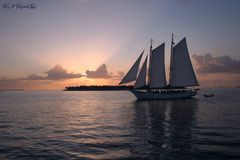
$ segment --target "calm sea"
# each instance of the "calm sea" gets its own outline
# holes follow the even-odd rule
[[[230,159],[240,159],[240,89],[212,89],[210,90],[201,90],[199,94],[194,99],[155,101],[136,101],[134,96],[130,93],[126,91],[113,91],[69,92],[60,91],[10,92],[6,92],[0,93],[0,159],[11,159],[15,160],[24,159],[42,160],[47,159],[54,159],[58,160],[67,159],[134,159],[138,160],[145,159],[167,159],[171,160],[180,159],[207,159],[211,160]],[[204,93],[212,93],[216,96],[212,98],[203,98]]]

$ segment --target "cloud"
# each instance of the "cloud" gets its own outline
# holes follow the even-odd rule
[[[35,74],[32,74],[27,77],[26,78],[22,78],[22,80],[45,80],[47,77],[40,76]]]
[[[61,80],[77,78],[85,77],[90,78],[103,78],[107,79],[111,78],[122,77],[123,74],[124,73],[119,71],[116,75],[108,72],[107,67],[105,64],[100,65],[95,71],[86,70],[86,75],[80,74],[82,73],[77,73],[69,72],[60,65],[59,64],[54,67],[46,72],[44,73],[46,74],[45,76],[43,75],[31,74],[26,77],[22,77],[13,79],[13,78],[4,77],[0,78],[0,81],[10,81],[29,80]]]
[[[47,77],[45,78],[52,80],[64,79],[79,78],[83,76],[83,75],[79,73],[77,74],[70,72],[72,73],[68,73],[66,69],[65,69],[60,65],[56,65],[55,67],[46,72],[47,73]]]
[[[230,73],[239,74],[240,72],[240,61],[232,58],[229,56],[222,56],[214,57],[210,54],[206,54],[204,55],[193,55],[192,57],[195,61],[196,62],[196,66],[197,72],[202,73]]]
[[[86,75],[79,73],[68,72],[67,69],[63,68],[61,65],[57,65],[50,69],[46,72],[42,74],[29,74],[28,76],[24,77],[19,77],[13,78],[4,76],[0,77],[0,90],[21,88],[26,89],[34,90],[39,89],[52,89],[59,88],[57,89],[63,88],[68,82],[68,85],[78,85],[85,84],[90,85],[95,84],[97,80],[92,80],[87,78],[102,78],[100,83],[113,84],[118,84],[118,81],[123,77],[124,73],[120,71],[112,73],[113,72],[108,72],[107,67],[104,63],[97,68],[97,69],[93,71],[89,70],[86,70]],[[86,78],[81,78],[84,77]],[[102,80],[104,79],[105,81]]]
[[[74,73],[70,72],[70,73],[59,64],[57,65],[45,73],[48,75],[44,76],[43,76],[35,74],[30,74],[29,76],[25,77],[17,78],[13,79],[13,78],[2,77],[0,80],[1,81],[11,81],[28,80],[60,80],[76,78],[80,78],[85,76],[79,73]]]
[[[123,77],[125,73],[121,71],[117,71],[117,73],[116,74],[112,73],[111,75],[111,79],[114,80],[120,81]]]
[[[63,80],[68,80],[68,83],[72,83],[72,80],[75,78],[80,78],[85,76],[79,73],[75,73],[69,72],[60,65],[57,65],[46,72],[44,73],[47,75],[43,75],[31,74],[26,77],[15,78],[11,78],[4,76],[1,78],[0,79],[0,90],[19,89],[28,89],[32,90],[45,89],[54,89],[58,88],[58,89],[62,88],[66,85]]]
[[[46,72],[47,76],[42,76],[35,74],[31,74],[28,76],[23,78],[19,78],[15,80],[61,80],[66,79],[79,78],[83,77],[83,75],[79,73],[68,73],[68,71],[62,67],[62,66],[58,64],[59,65],[57,65],[48,71]]]
[[[86,72],[86,77],[89,78],[111,78],[111,77],[107,70],[107,66],[104,64],[100,65],[95,71],[86,70],[85,74]]]
[[[125,73],[123,71],[119,71],[117,72],[118,76],[118,77],[123,78],[123,77]]]

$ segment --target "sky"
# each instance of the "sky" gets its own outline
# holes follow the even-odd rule
[[[186,37],[191,58],[199,82],[202,87],[231,87],[240,86],[240,47],[238,38],[240,34],[240,13],[239,9],[240,5],[240,0],[195,0],[20,0],[0,0],[0,90],[9,89],[44,90],[62,90],[65,86],[88,85],[114,85],[118,84],[122,77],[128,70],[143,50],[149,51],[150,39],[153,39],[153,46],[155,47],[166,41],[166,68],[168,74],[171,33],[174,33],[174,39],[175,43],[179,42],[182,38]],[[35,8],[28,8],[33,4]],[[22,6],[28,6],[24,8],[19,8]]]

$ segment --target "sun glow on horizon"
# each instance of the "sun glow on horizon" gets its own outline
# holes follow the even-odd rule
[[[120,77],[118,73],[126,73],[130,68],[143,49],[149,53],[150,39],[154,38],[153,45],[155,47],[166,41],[165,52],[165,68],[168,80],[170,55],[171,33],[174,33],[174,42],[178,43],[183,37],[187,37],[187,41],[190,55],[199,55],[199,61],[201,64],[201,58],[205,58],[204,61],[208,61],[209,56],[212,61],[210,67],[206,64],[207,67],[202,67],[207,74],[200,74],[196,73],[199,81],[203,80],[205,86],[211,79],[211,86],[216,81],[219,86],[224,84],[229,85],[230,83],[218,80],[222,76],[236,85],[239,85],[239,72],[234,68],[239,68],[239,55],[240,45],[237,45],[240,25],[239,18],[239,7],[240,2],[236,1],[232,3],[223,1],[220,3],[216,0],[206,3],[199,1],[184,2],[172,1],[140,1],[135,0],[129,1],[125,0],[119,1],[89,1],[82,0],[78,1],[58,1],[57,3],[48,1],[36,1],[36,8],[31,10],[27,9],[18,10],[14,9],[6,9],[0,8],[0,18],[1,22],[0,39],[0,88],[7,88],[46,89],[50,88],[55,89],[62,89],[66,86],[73,85],[99,85],[118,84]],[[106,67],[100,68],[100,72],[105,74],[103,77],[95,74],[92,78],[86,78],[86,71],[93,74],[103,63]],[[48,71],[53,69],[57,64],[62,66],[62,72],[55,72],[58,77],[51,75],[48,78]],[[200,57],[208,52],[212,57],[208,55]],[[221,64],[216,67],[215,62],[216,61]],[[5,2],[1,1],[0,7]],[[194,69],[197,68],[193,61]],[[214,75],[216,72],[221,74]]]

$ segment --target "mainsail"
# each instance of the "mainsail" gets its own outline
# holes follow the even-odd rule
[[[153,50],[151,55],[150,64],[151,67],[149,72],[150,76],[149,80],[150,80],[149,84],[149,88],[161,88],[166,86],[166,82],[165,67],[165,59],[164,57],[165,43],[162,44]]]
[[[170,80],[169,85],[172,87],[182,87],[193,86],[197,86],[199,85],[194,72],[190,58],[187,46],[186,38],[184,38],[175,46],[173,48],[172,55],[171,53]]]
[[[146,58],[141,69],[138,77],[134,86],[135,90],[137,88],[145,87],[146,85],[146,80],[147,66],[147,62],[148,56],[146,56]]]
[[[143,51],[134,64],[127,73],[124,77],[119,84],[121,85],[122,84],[128,83],[133,81],[136,80],[139,67],[139,65],[141,61],[142,56],[144,52],[145,51]]]

